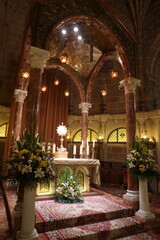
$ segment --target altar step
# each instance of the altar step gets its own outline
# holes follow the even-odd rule
[[[134,211],[132,209],[109,200],[102,196],[98,195],[99,196],[88,196],[84,197],[84,203],[74,204],[64,204],[56,203],[54,200],[36,201],[36,228],[39,233],[59,229],[69,228],[81,225],[96,223],[108,220],[125,217],[132,216]]]
[[[80,226],[51,231],[39,234],[41,240],[76,240],[108,240],[115,239],[124,240],[151,240],[160,239],[150,235],[150,234],[146,232],[142,232],[144,231],[144,227],[142,222],[138,221],[136,218],[132,217],[126,217],[128,218],[124,218],[111,220]]]
[[[120,204],[114,202],[108,199],[103,196],[88,196],[84,198],[84,204],[65,204],[55,203],[54,200],[40,201],[36,201],[36,209],[37,213],[36,218],[36,228],[39,234],[41,240],[73,240],[77,239],[86,240],[106,240],[115,239],[134,240],[134,239],[141,240],[145,239],[149,240],[160,239],[158,238],[154,238],[146,232],[159,226],[160,229],[160,219],[156,218],[147,222],[140,221],[137,217],[133,217],[134,213],[132,209]],[[130,238],[124,238],[128,236]]]

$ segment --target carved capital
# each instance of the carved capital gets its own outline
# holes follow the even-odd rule
[[[81,109],[82,113],[87,113],[88,115],[89,109],[90,107],[91,109],[92,105],[91,103],[83,102],[79,104],[79,108]]]
[[[30,49],[29,54],[28,61],[30,64],[31,68],[34,68],[43,69],[46,64],[46,63],[49,58],[49,51],[47,51],[43,49],[38,48],[31,46]]]
[[[26,98],[28,91],[23,90],[19,89],[15,89],[14,95],[15,99],[15,102],[19,102],[24,103],[24,99]]]
[[[132,77],[129,77],[121,81],[120,82],[120,89],[122,86],[123,88],[124,86],[125,94],[130,93],[135,93],[136,87],[139,86],[140,86],[140,80]]]

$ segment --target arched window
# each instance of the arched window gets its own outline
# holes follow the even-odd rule
[[[0,138],[6,138],[7,136],[8,131],[8,127],[9,123],[5,123],[1,125],[0,126]]]
[[[107,141],[109,143],[126,143],[127,141],[126,128],[118,128],[114,130],[109,134]]]
[[[97,142],[98,136],[98,135],[94,130],[90,129],[88,129],[88,142],[94,142],[92,141]],[[73,142],[81,142],[81,130],[78,131],[78,133],[77,131],[73,137]]]

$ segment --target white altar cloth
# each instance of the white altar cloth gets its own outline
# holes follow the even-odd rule
[[[55,158],[54,161],[55,165],[76,166],[84,166],[93,168],[93,170],[92,175],[93,173],[92,179],[92,183],[97,184],[95,185],[99,185],[101,184],[100,177],[100,161],[97,159],[91,159],[75,158]]]

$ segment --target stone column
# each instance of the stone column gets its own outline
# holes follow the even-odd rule
[[[149,204],[148,191],[148,186],[147,179],[139,179],[139,206],[140,204],[139,210],[134,214],[137,216],[143,219],[144,220],[152,219],[156,217],[155,216],[153,213],[152,214],[149,208]]]
[[[27,104],[26,117],[26,128],[30,131],[35,130],[36,132],[37,128],[38,117],[39,103],[40,94],[41,88],[40,90],[41,84],[41,76],[43,71],[43,67],[44,67],[46,62],[49,57],[49,52],[45,50],[36,48],[37,47],[30,47],[29,57],[28,61],[30,62],[30,79],[28,88]],[[20,225],[22,213],[23,203],[23,186],[19,185],[18,195],[18,199],[16,205],[14,209],[14,228],[15,232],[20,229]],[[18,101],[21,101],[18,99],[22,98],[22,90],[20,91],[15,91]],[[18,128],[18,121],[20,121],[17,115],[17,122],[16,124],[17,128]],[[18,136],[18,132],[21,129],[17,129],[16,130],[16,136]],[[23,91],[24,95],[27,94],[27,92]],[[21,105],[19,102],[19,110]]]
[[[17,234],[16,240],[38,240],[39,238],[37,231],[35,228],[35,189],[24,188],[24,193],[23,205],[22,218],[21,229]]]
[[[89,107],[90,109],[92,105],[90,104],[92,103],[83,102],[79,104],[79,108],[81,109],[82,113],[82,136],[84,151],[84,155],[86,156],[87,141],[87,137],[88,123],[88,117]]]
[[[39,108],[39,104],[41,88],[41,79],[43,71],[43,69],[46,63],[49,58],[49,52],[45,50],[41,49],[32,46],[30,47],[29,58],[28,60],[30,64],[30,79],[28,89],[27,105],[26,118],[26,128],[30,131],[37,131],[38,116]]]
[[[132,77],[128,77],[128,78],[121,81],[120,82],[120,87],[124,87],[125,92],[126,112],[126,119],[127,139],[127,153],[129,153],[130,149],[130,147],[135,139],[136,127],[135,107],[135,94],[136,86],[139,86],[141,81]],[[127,193],[124,195],[123,196],[124,202],[129,205],[136,208],[138,207],[139,196],[138,185],[138,180],[136,181],[130,174],[128,169],[127,179],[128,185]]]
[[[24,90],[19,89],[15,89],[14,95],[16,104],[15,105],[15,112],[14,127],[13,132],[14,130],[13,136],[15,140],[18,140],[20,135],[21,127],[22,114],[23,108],[24,99],[26,98],[28,92]]]

